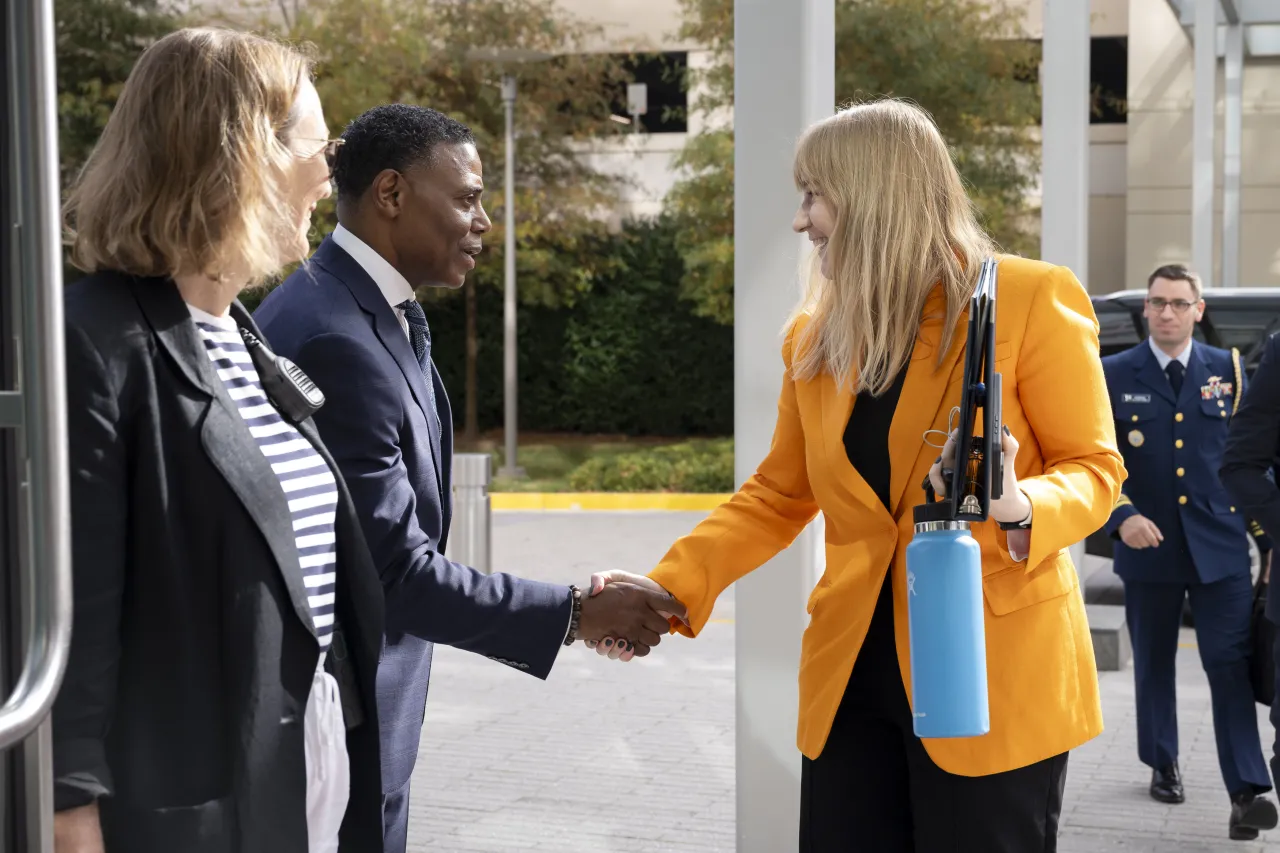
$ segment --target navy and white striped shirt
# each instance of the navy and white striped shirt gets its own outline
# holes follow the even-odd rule
[[[251,358],[232,317],[217,318],[193,306],[188,306],[213,366],[252,435],[279,480],[291,514],[299,564],[297,568],[285,566],[284,571],[301,570],[313,621],[322,651],[330,645],[334,623],[336,582],[335,519],[338,496],[334,474],[310,442],[282,417],[265,396]]]

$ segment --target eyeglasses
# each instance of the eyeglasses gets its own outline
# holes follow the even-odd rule
[[[1172,307],[1176,313],[1180,314],[1184,313],[1197,303],[1181,299],[1173,300],[1167,300],[1162,298],[1154,297],[1146,299],[1146,303],[1151,309],[1157,313],[1162,312],[1165,307]]]
[[[341,138],[329,139],[325,140],[301,138],[298,142],[313,143],[320,143],[321,147],[306,154],[298,154],[305,159],[309,159],[323,153],[326,163],[332,171],[334,166],[338,150],[346,141]]]

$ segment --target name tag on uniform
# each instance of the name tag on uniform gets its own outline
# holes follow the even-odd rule
[[[1151,403],[1151,394],[1137,394],[1125,393],[1123,396],[1123,403]]]

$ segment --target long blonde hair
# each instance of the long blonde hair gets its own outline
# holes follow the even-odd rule
[[[793,174],[798,188],[819,193],[833,206],[837,223],[826,248],[833,278],[824,278],[815,262],[809,275],[808,292],[789,322],[808,314],[809,320],[796,336],[792,373],[796,379],[811,379],[827,371],[843,386],[856,379],[852,390],[882,394],[910,360],[928,295],[939,286],[946,297],[945,326],[939,361],[950,347],[960,317],[974,289],[982,261],[995,247],[980,226],[945,142],[930,116],[917,105],[895,99],[885,99],[852,106],[808,128],[799,143]]]
[[[282,237],[290,217],[281,183],[291,156],[284,140],[294,121],[293,106],[311,67],[308,58],[290,47],[256,35],[215,28],[190,28],[171,33],[147,49],[133,68],[99,140],[69,194],[63,212],[73,264],[88,272],[107,268],[142,276],[248,274],[251,279],[266,277],[280,266]]]

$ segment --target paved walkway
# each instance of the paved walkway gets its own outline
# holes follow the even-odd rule
[[[733,853],[735,836],[734,721],[734,613],[732,589],[719,601],[712,623],[696,641],[671,637],[648,659],[623,665],[603,660],[579,645],[565,650],[546,683],[475,656],[442,647],[437,653],[412,804],[410,853],[516,853],[529,850],[563,853]],[[1154,803],[1145,795],[1150,773],[1135,758],[1132,670],[1101,675],[1107,732],[1072,754],[1060,849],[1064,853],[1280,853],[1280,829],[1264,835],[1259,843],[1230,842],[1226,836],[1227,803],[1217,767],[1207,685],[1194,646],[1194,636],[1187,632],[1179,658],[1179,709],[1187,803],[1174,807]],[[499,513],[494,516],[494,567],[546,580],[583,584],[591,572],[604,566],[642,572],[652,567],[675,538],[695,525],[701,513]],[[1270,743],[1271,729],[1260,712],[1264,743]]]

